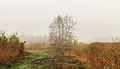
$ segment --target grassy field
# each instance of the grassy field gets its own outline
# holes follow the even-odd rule
[[[94,42],[96,43],[86,44],[79,44],[81,45],[71,47],[71,50],[67,51],[67,50],[65,51],[63,56],[57,56],[56,58],[56,52],[48,48],[42,49],[44,48],[42,48],[38,50],[37,49],[35,50],[30,49],[32,50],[28,50],[27,49],[28,53],[23,55],[24,56],[19,57],[18,60],[15,61],[9,64],[0,66],[0,69],[97,69],[95,68],[100,69],[120,69],[120,43],[100,43]],[[62,67],[64,68],[61,68]]]
[[[73,66],[75,66],[74,62],[75,62],[72,58],[72,60],[68,58],[65,58],[65,61],[61,62],[60,60],[60,62],[56,61],[57,64],[49,62],[47,62],[43,64],[38,63],[33,63],[36,61],[37,62],[37,60],[40,60],[44,58],[53,58],[55,53],[54,51],[46,50],[29,50],[29,52],[28,50],[29,54],[26,54],[24,55],[16,61],[13,62],[13,63],[1,66],[0,65],[0,69],[57,69],[55,68],[60,69],[62,68],[58,68],[60,65],[60,64],[64,64],[65,66],[63,67],[70,66],[72,67],[68,69],[72,69]],[[78,69],[80,68],[81,69],[87,69],[83,66],[85,65],[80,61],[80,63],[79,61],[80,65],[83,65],[78,68],[75,68]],[[65,52],[65,55],[67,55],[72,52]],[[48,59],[47,61],[52,61],[50,60],[52,59]],[[53,60],[57,59],[55,58],[53,59],[52,60]],[[54,67],[54,66],[58,66],[58,67]],[[72,63],[73,61],[73,65]],[[66,67],[65,69],[67,69]]]

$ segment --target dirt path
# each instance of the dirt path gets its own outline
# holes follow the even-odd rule
[[[0,69],[86,69],[85,66],[82,61],[77,60],[72,57],[68,56],[56,57],[54,57],[54,53],[56,52],[45,50],[29,50],[30,54],[24,56],[20,58],[19,59],[19,60],[13,63],[9,64],[5,66],[0,66]],[[62,60],[62,61],[58,59],[61,58]]]

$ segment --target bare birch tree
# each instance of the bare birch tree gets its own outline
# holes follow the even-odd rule
[[[49,25],[50,31],[49,36],[50,34],[50,43],[51,43],[58,47],[62,47],[67,45],[71,43],[72,43],[73,39],[73,37],[74,25],[76,25],[76,22],[73,21],[72,17],[71,17],[67,15],[63,17],[59,15],[55,18],[54,18],[53,22]]]

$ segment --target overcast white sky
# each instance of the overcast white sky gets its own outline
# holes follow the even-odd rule
[[[12,33],[16,31],[20,34],[24,33],[27,34],[40,35],[47,34],[49,33],[48,29],[49,30],[48,26],[57,15],[59,14],[63,16],[67,14],[74,17],[74,21],[77,22],[76,29],[77,29],[75,33],[79,40],[84,41],[88,41],[97,37],[105,37],[109,36],[120,35],[120,0],[0,0],[0,28],[1,30],[5,30],[9,33]]]

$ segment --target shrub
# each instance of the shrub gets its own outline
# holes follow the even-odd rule
[[[20,42],[19,37],[18,38],[17,33],[11,34],[13,35],[7,36],[5,33],[5,31],[0,31],[0,57],[1,61],[0,59],[0,65],[3,64],[7,64],[15,60],[16,58],[17,60],[17,56],[18,57],[24,53],[24,43],[22,42]]]

